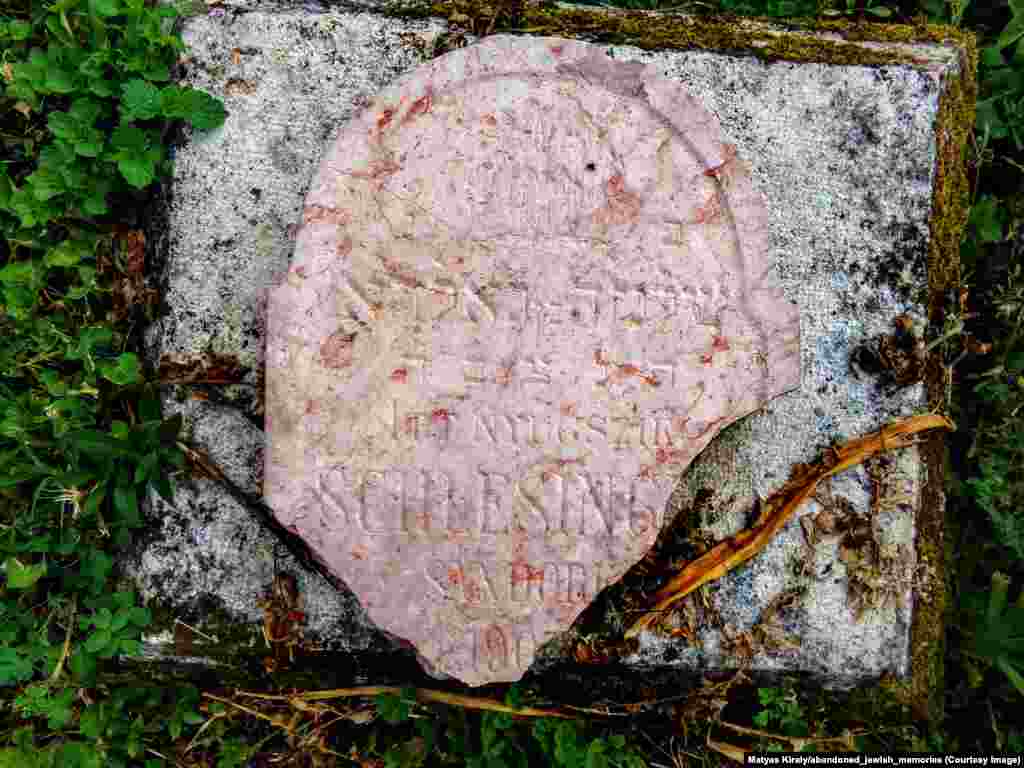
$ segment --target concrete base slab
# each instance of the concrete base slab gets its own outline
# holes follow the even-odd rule
[[[798,32],[763,26],[748,52],[675,49],[641,40],[607,46],[615,59],[648,63],[684,85],[721,123],[724,140],[735,144],[768,202],[773,281],[801,308],[801,386],[720,433],[681,477],[665,519],[677,521],[655,549],[683,563],[707,546],[749,525],[755,503],[781,487],[796,464],[813,462],[834,442],[862,436],[890,420],[927,409],[929,398],[923,381],[895,390],[850,363],[858,348],[893,330],[895,318],[906,314],[926,334],[935,299],[938,223],[942,161],[960,125],[940,125],[961,78],[973,78],[958,43],[857,44],[871,65],[760,59],[768,40],[785,38],[827,50],[838,34]],[[229,115],[222,129],[186,138],[176,150],[176,173],[167,191],[165,223],[149,234],[167,312],[147,334],[153,365],[212,352],[230,357],[244,371],[239,385],[196,397],[196,386],[166,387],[164,413],[184,415],[187,439],[207,453],[241,489],[259,496],[263,463],[262,394],[266,293],[287,271],[307,186],[334,134],[381,90],[420,64],[448,26],[443,18],[406,18],[392,10],[316,12],[297,8],[272,11],[235,9],[189,19],[183,29],[191,58],[182,80],[224,99]],[[827,686],[847,686],[888,673],[905,677],[911,669],[914,610],[932,601],[942,563],[922,561],[919,543],[935,533],[919,530],[925,496],[941,500],[941,475],[912,447],[847,471],[826,484],[761,555],[686,600],[658,632],[647,632],[617,656],[627,668],[705,671],[747,666],[758,672],[809,672]],[[245,508],[210,480],[180,480],[174,506],[152,497],[147,527],[125,562],[126,576],[157,609],[159,625],[145,643],[148,657],[234,658],[240,653],[266,654],[259,601],[280,571],[294,572],[306,615],[305,636],[329,653],[352,654],[402,646],[375,629],[352,594],[298,568]],[[577,660],[580,634],[614,636],[632,621],[612,598],[617,585],[609,588],[569,631],[540,650],[533,672]],[[582,11],[564,6],[550,18],[577,25]],[[177,618],[218,641],[182,630]],[[818,537],[830,517],[844,522]]]

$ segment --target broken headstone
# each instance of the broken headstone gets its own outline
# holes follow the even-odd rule
[[[434,60],[391,87],[340,132],[309,189],[290,273],[271,297],[268,316],[266,497],[271,507],[360,598],[377,626],[412,642],[427,668],[475,685],[520,679],[544,640],[567,629],[594,597],[644,556],[657,537],[670,493],[683,470],[720,430],[800,383],[798,310],[768,281],[767,211],[742,158],[720,140],[718,121],[680,87],[644,65],[618,63],[593,45],[561,39],[495,36]]]

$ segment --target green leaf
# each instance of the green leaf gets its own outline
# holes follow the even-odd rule
[[[76,142],[74,146],[76,154],[85,157],[95,158],[99,156],[103,149],[104,143],[102,139],[91,138],[83,141]]]
[[[8,205],[14,189],[12,182],[4,169],[0,168],[0,208],[6,208]]]
[[[1003,219],[1006,213],[1000,209],[998,200],[990,195],[984,195],[971,210],[970,219],[977,230],[979,237],[982,243],[997,242],[1003,240]]]
[[[96,121],[104,111],[103,105],[93,99],[85,97],[80,97],[73,101],[68,113],[81,124],[84,126],[93,126]]]
[[[77,138],[79,130],[79,121],[67,112],[56,111],[49,114],[47,118],[47,126],[52,133],[57,137],[69,141],[73,141]]]
[[[66,440],[77,449],[89,456],[102,459],[116,458],[130,455],[130,450],[120,441],[107,434],[94,430],[80,430],[66,434]]]
[[[5,647],[0,647],[0,685],[9,685],[30,679],[33,674],[33,666],[31,662],[13,648]]]
[[[109,629],[114,632],[119,632],[125,628],[130,622],[130,613],[126,612],[119,612],[113,619]]]
[[[125,524],[132,528],[137,528],[141,523],[138,511],[138,504],[135,486],[122,487],[117,485],[114,492],[114,505],[115,509],[120,515]]]
[[[61,94],[73,93],[76,89],[74,74],[61,68],[51,68],[47,70],[44,88],[50,91]]]
[[[82,201],[82,209],[85,214],[91,216],[98,216],[108,212],[108,206],[106,202],[106,190],[95,190],[91,195]],[[75,150],[78,151],[77,145]]]
[[[980,58],[980,62],[985,66],[989,68],[993,68],[1005,66],[1005,62],[1001,50],[998,46],[989,46],[982,49]]]
[[[167,65],[163,61],[149,60],[145,69],[141,72],[147,80],[155,82],[166,82],[170,79],[170,71]]]
[[[142,79],[134,79],[122,85],[122,98],[121,107],[123,119],[127,120],[152,118],[159,114],[161,109],[161,92],[158,88]]]
[[[105,702],[100,702],[95,704],[89,705],[81,715],[79,722],[79,729],[82,735],[91,740],[96,740],[101,736],[107,718],[105,717],[107,707]]]
[[[12,262],[8,264],[0,270],[0,283],[5,284],[31,284],[34,280],[37,262],[31,261]]]
[[[999,35],[996,45],[1001,49],[1011,45],[1024,35],[1024,13],[1020,13],[1015,15]]]
[[[136,468],[133,480],[135,485],[144,485],[156,470],[159,462],[159,457],[157,453],[152,452],[146,454]]]
[[[157,160],[154,160],[150,150],[146,154],[129,157],[118,160],[118,167],[122,175],[127,182],[138,189],[146,188],[155,178],[155,167]],[[159,156],[159,148],[157,152]]]
[[[8,33],[14,41],[27,40],[31,35],[32,31],[32,27],[30,23],[22,20],[11,20],[8,26]]]
[[[96,656],[84,652],[82,648],[78,648],[72,656],[70,662],[70,668],[76,681],[86,685],[90,685],[94,682],[97,666]]]
[[[88,249],[82,247],[82,243],[69,239],[62,242],[47,252],[44,258],[44,262],[47,266],[56,267],[71,267],[77,265],[88,252]]]
[[[98,15],[106,17],[110,17],[118,15],[121,11],[119,5],[118,0],[90,0],[91,7],[95,10]]]
[[[1024,696],[1024,677],[1020,673],[1009,661],[1004,658],[998,658],[996,664],[1004,673],[1020,694]]]
[[[217,99],[204,92],[189,88],[183,88],[179,86],[167,86],[161,90],[162,110],[165,116],[169,118],[181,118],[187,120],[196,130],[208,130],[216,128],[223,124],[226,114],[223,103]]]
[[[102,97],[109,97],[113,96],[114,92],[113,86],[109,80],[102,78],[94,78],[89,80],[89,88],[92,94]]]
[[[44,576],[47,569],[45,563],[24,565],[16,558],[12,556],[7,558],[6,562],[7,586],[12,589],[29,589]]]
[[[137,383],[142,380],[140,363],[137,354],[128,352],[120,354],[116,363],[106,363],[99,366],[100,375],[116,384],[123,386]]]
[[[93,632],[86,641],[85,648],[89,653],[96,653],[109,645],[112,639],[112,635],[110,631],[104,629]]]
[[[143,130],[129,123],[120,123],[111,135],[111,149],[119,153],[142,153],[148,148],[148,138]]]
[[[43,202],[63,193],[66,186],[61,175],[48,168],[40,167],[25,179],[30,187],[32,194],[36,200]]]

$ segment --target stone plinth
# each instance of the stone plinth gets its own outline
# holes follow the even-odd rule
[[[838,34],[760,25],[745,45],[735,40],[719,51],[711,32],[731,34],[738,26],[655,16],[639,25],[657,32],[649,39],[617,26],[616,45],[601,45],[616,61],[642,63],[683,88],[720,123],[722,143],[732,144],[767,204],[768,276],[800,310],[800,385],[719,433],[680,476],[663,514],[690,527],[692,540],[714,542],[747,526],[755,503],[781,487],[795,463],[814,461],[833,441],[858,437],[928,405],[922,382],[893,393],[850,368],[854,350],[892,329],[895,317],[907,313],[928,334],[929,281],[945,285],[929,252],[951,213],[941,207],[955,166],[959,86],[974,77],[963,65],[961,45],[911,30],[906,43],[842,40]],[[183,413],[187,438],[210,455],[235,483],[256,496],[264,489],[263,409],[267,296],[288,274],[312,181],[336,142],[338,128],[363,113],[384,90],[418,68],[437,46],[458,38],[443,18],[411,19],[389,12],[271,8],[240,1],[221,15],[196,16],[183,27],[192,60],[181,73],[184,81],[224,99],[229,115],[223,127],[208,134],[184,133],[177,142],[175,175],[164,207],[148,233],[147,263],[160,280],[167,313],[147,331],[153,364],[210,351],[230,356],[243,371],[239,387],[167,387],[164,413]],[[822,538],[810,554],[797,518],[756,558],[685,602],[666,627],[693,633],[644,632],[635,653],[622,658],[626,670],[679,670],[681,675],[745,665],[763,673],[808,672],[827,685],[845,685],[911,671],[911,622],[934,602],[928,592],[902,585],[903,602],[857,616],[852,602],[854,569],[841,559],[837,540]],[[241,656],[266,654],[258,601],[279,569],[296,573],[304,602],[306,638],[340,661],[395,647],[353,594],[299,568],[247,512],[210,480],[178,481],[174,506],[153,498],[148,525],[124,565],[131,582],[149,599],[160,622],[147,640],[147,654],[171,658],[219,658],[234,666]],[[836,477],[796,517],[816,516],[823,508],[871,519],[884,546],[917,550],[941,490],[941,462],[927,471],[917,449],[907,449],[888,466],[862,466]],[[577,662],[573,650],[583,628],[618,637],[630,620],[610,587],[571,629],[541,648],[531,670],[540,673],[558,661]],[[739,652],[741,638],[763,620],[774,600],[798,586],[806,588],[779,618],[794,646]],[[571,23],[583,10],[524,19],[522,29]],[[701,38],[707,49],[670,47],[672,23]],[[940,571],[941,546],[930,563],[911,562],[919,576]],[[181,642],[177,617],[209,635]],[[605,27],[587,21],[585,41]],[[684,550],[667,548],[664,564]],[[570,38],[571,29],[545,32]]]

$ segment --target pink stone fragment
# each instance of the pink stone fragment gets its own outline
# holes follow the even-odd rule
[[[595,46],[567,39],[493,36],[424,65],[384,93],[341,131],[307,194],[291,271],[270,297],[268,316],[266,497],[271,506],[357,594],[379,627],[412,643],[428,669],[476,685],[520,679],[544,641],[567,629],[594,597],[642,558],[657,538],[671,491],[685,468],[722,429],[800,384],[798,311],[768,279],[767,209],[735,147],[722,143],[718,122],[680,86],[645,65],[617,62]]]

